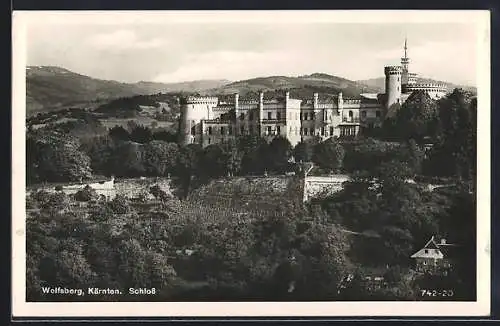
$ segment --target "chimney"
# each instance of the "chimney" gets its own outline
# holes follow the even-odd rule
[[[259,104],[263,104],[264,96],[264,92],[260,91],[262,92],[259,92]]]

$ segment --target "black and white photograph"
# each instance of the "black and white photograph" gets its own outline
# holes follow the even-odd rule
[[[13,271],[13,306],[20,315],[152,316],[309,315],[331,316],[420,315],[488,315],[490,307],[490,52],[489,11],[264,11],[38,12],[13,13]]]

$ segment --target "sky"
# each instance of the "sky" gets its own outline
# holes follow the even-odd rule
[[[26,29],[27,65],[45,65],[60,66],[75,72],[96,78],[130,82],[144,81],[167,82],[176,82],[205,79],[224,79],[235,81],[256,77],[281,75],[295,76],[320,72],[355,80],[382,77],[384,65],[399,64],[403,51],[405,36],[408,41],[408,55],[411,61],[410,69],[422,76],[455,83],[474,86],[476,82],[477,43],[478,35],[476,26],[473,22],[443,23],[400,22],[382,23],[353,23],[322,19],[297,23],[296,19],[281,18],[278,23],[244,20],[202,22],[161,19],[156,19],[151,22],[129,20],[121,22],[102,15],[76,23],[58,19],[40,19],[29,22]]]

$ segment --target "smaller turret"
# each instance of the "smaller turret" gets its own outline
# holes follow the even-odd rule
[[[264,103],[264,92],[260,91],[259,94],[259,103],[258,107],[259,115],[259,121],[260,123],[263,119],[263,115],[264,115],[263,111]]]
[[[338,95],[337,102],[337,106],[339,111],[343,109],[343,96],[342,92],[339,92]]]
[[[239,93],[235,93],[234,96],[234,104],[235,108],[239,107]]]

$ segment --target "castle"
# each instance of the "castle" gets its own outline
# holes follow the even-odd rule
[[[286,92],[284,97],[268,99],[264,99],[264,93],[260,91],[258,100],[242,99],[235,93],[231,101],[224,101],[216,97],[189,97],[181,99],[180,144],[198,143],[204,147],[243,135],[259,135],[269,141],[278,135],[287,138],[294,147],[298,142],[316,138],[323,140],[332,137],[355,136],[364,128],[379,127],[390,109],[404,103],[411,93],[418,90],[423,90],[429,94],[431,98],[438,99],[447,93],[447,85],[430,83],[417,83],[417,75],[409,70],[410,60],[407,55],[407,43],[405,39],[404,54],[400,65],[385,67],[385,94],[362,94],[357,98],[344,98],[341,91],[336,96],[322,97],[316,92],[311,99],[298,99],[290,98],[290,92]]]

